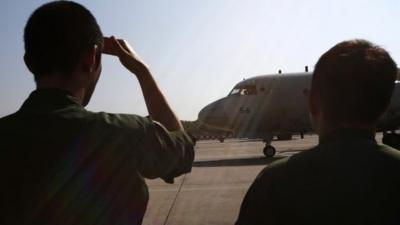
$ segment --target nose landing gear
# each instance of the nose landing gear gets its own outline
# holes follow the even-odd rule
[[[269,158],[273,157],[275,155],[276,151],[276,150],[272,145],[268,144],[264,147],[263,151],[264,155]]]
[[[272,146],[271,143],[274,136],[273,134],[269,134],[271,135],[267,135],[264,140],[265,144],[265,146],[263,150],[264,155],[268,158],[272,158],[275,155],[276,151],[275,147]]]

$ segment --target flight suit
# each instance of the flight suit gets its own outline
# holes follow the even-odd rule
[[[86,110],[75,97],[64,91],[53,89],[42,89],[33,92],[17,112],[0,120],[1,180],[1,209],[0,224],[86,224],[114,224],[141,224],[146,208],[149,196],[144,178],[161,178],[172,184],[174,177],[191,171],[194,154],[192,139],[183,131],[169,132],[163,126],[149,118],[125,114],[96,113]]]
[[[377,144],[373,135],[367,132],[355,130],[339,130],[322,138],[319,145],[314,148],[276,162],[264,169],[257,177],[244,198],[236,225],[279,224],[365,224],[400,224],[400,152],[390,147]]]

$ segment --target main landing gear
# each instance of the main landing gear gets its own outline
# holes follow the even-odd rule
[[[268,158],[272,158],[275,155],[276,151],[275,146],[274,148],[271,144],[273,137],[273,135],[268,135],[264,140],[264,141],[266,144],[263,150],[264,155]]]

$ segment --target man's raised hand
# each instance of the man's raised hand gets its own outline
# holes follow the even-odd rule
[[[109,37],[111,38],[105,37],[104,38],[104,42],[103,53],[116,56],[118,57],[120,61],[125,67],[126,68],[137,76],[140,76],[144,71],[148,70],[148,67],[133,49],[129,44],[128,42],[122,39],[117,39],[113,36]]]

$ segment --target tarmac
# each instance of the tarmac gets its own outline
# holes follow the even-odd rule
[[[265,144],[260,140],[233,139],[225,140],[224,144],[216,140],[199,141],[195,147],[196,155],[194,164],[191,173],[183,175],[175,179],[175,184],[166,184],[161,179],[147,180],[150,194],[150,199],[144,219],[143,225],[232,225],[236,220],[244,196],[247,190],[259,172],[264,168],[274,161],[300,152],[308,149],[316,145],[318,141],[317,135],[306,135],[303,140],[296,136],[292,140],[284,141],[273,141],[272,144],[276,148],[277,152],[274,158],[265,158],[262,151]],[[378,135],[376,140],[380,140],[381,135]]]

